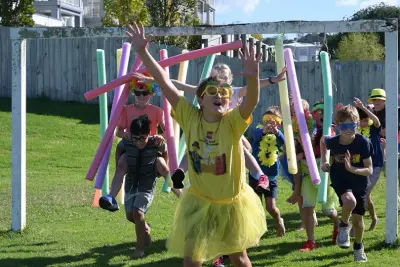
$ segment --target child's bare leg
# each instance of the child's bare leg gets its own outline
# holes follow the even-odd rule
[[[298,203],[299,212],[301,219],[301,224],[298,228],[299,231],[301,231],[305,229],[305,219],[306,221],[304,211],[302,207],[303,205],[303,198],[300,196]]]
[[[144,213],[138,209],[135,209],[133,215],[135,223],[136,237],[137,235],[136,250],[134,256],[137,257],[142,257],[144,254],[144,250],[146,235],[146,224],[144,218]]]
[[[232,264],[236,267],[252,267],[252,265],[250,260],[248,257],[246,250],[243,251],[238,253],[236,253],[229,255],[230,260]]]
[[[365,229],[363,218],[363,216],[356,214],[352,214],[352,223],[355,233],[355,242],[359,244],[362,244],[364,231]]]
[[[303,209],[305,221],[305,227],[307,235],[307,240],[310,240],[315,241],[315,233],[314,235],[315,221],[314,216],[315,212],[314,207],[304,207]]]
[[[277,234],[279,237],[284,236],[285,233],[285,229],[284,222],[280,215],[280,211],[278,207],[277,209],[276,203],[276,199],[271,197],[266,197],[265,200],[266,204],[266,208],[269,214],[274,218],[277,230]]]
[[[123,181],[124,177],[128,170],[127,156],[125,152],[124,155],[123,153],[119,158],[119,159],[112,182],[110,191],[110,195],[114,197],[116,197],[118,194],[121,188]]]

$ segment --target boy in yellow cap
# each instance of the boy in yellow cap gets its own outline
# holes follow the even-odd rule
[[[368,102],[372,104],[371,108],[372,108],[373,112],[378,118],[381,124],[382,128],[381,134],[384,138],[385,136],[386,122],[386,115],[385,117],[386,112],[385,108],[386,100],[386,93],[384,89],[376,88],[374,89],[373,89],[370,96],[368,100]]]

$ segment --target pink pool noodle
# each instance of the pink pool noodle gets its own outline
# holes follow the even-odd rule
[[[288,48],[284,50],[284,55],[287,67],[288,73],[288,77],[292,94],[296,117],[298,122],[301,139],[306,158],[307,164],[308,165],[311,177],[313,183],[318,185],[321,182],[315,158],[314,152],[312,148],[311,140],[307,126],[304,112],[301,100],[301,97],[295,68],[291,49]]]
[[[130,92],[130,84],[126,83],[123,90],[119,100],[115,107],[115,113],[113,113],[110,119],[108,127],[100,144],[98,150],[88,171],[86,178],[88,180],[93,180],[95,176],[101,162],[103,156],[104,156],[107,146],[111,139],[114,134],[115,128],[117,125],[122,111],[125,104],[128,99]],[[142,62],[139,56],[137,56],[130,73],[135,72],[140,66]]]
[[[114,136],[113,134],[107,146],[106,151],[103,156],[95,183],[95,189],[102,189],[103,184],[105,175],[109,162],[112,146],[114,140]],[[126,74],[128,66],[131,48],[131,44],[126,42],[123,45],[118,77],[120,77]],[[110,118],[115,113],[115,109],[117,104],[119,100],[123,89],[123,85],[122,85],[115,89],[112,108]]]
[[[186,53],[177,55],[158,62],[161,67],[167,67],[186,61],[205,56],[230,50],[238,49],[242,47],[242,42],[243,41],[239,40],[234,42],[228,43],[196,50]],[[114,80],[104,85],[92,90],[85,93],[86,100],[90,100],[123,84],[129,83],[132,79],[131,75],[128,74]],[[146,68],[144,67],[136,71],[142,73],[146,72]]]
[[[175,143],[174,132],[174,131],[171,114],[171,108],[170,104],[164,94],[163,95],[163,105],[165,123],[166,137],[168,152],[169,161],[170,173],[174,173],[178,167],[178,163]],[[168,56],[167,51],[166,49],[161,49],[160,52],[160,58],[161,60],[165,60]],[[169,74],[168,68],[169,67],[164,67],[165,71]]]

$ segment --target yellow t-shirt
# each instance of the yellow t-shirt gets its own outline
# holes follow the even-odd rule
[[[238,107],[225,113],[220,121],[211,123],[205,121],[199,109],[194,106],[184,97],[180,97],[176,109],[170,113],[180,125],[185,134],[189,164],[189,177],[191,186],[190,191],[199,197],[213,201],[222,202],[229,202],[238,196],[245,181],[245,163],[242,143],[241,138],[252,120],[252,115],[246,120],[242,118]]]

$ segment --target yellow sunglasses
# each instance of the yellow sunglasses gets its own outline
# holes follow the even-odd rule
[[[214,97],[215,96],[219,93],[222,99],[223,98],[231,98],[233,93],[233,91],[232,86],[228,84],[224,84],[220,87],[215,83],[211,83],[206,85],[205,89],[201,95],[202,98],[206,93],[206,95]]]

